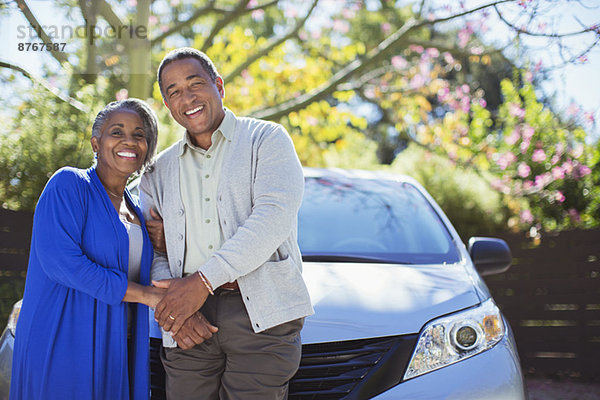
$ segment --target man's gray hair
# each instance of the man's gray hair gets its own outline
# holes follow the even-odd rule
[[[213,62],[205,53],[193,48],[187,47],[181,47],[183,48],[178,48],[171,51],[164,57],[159,66],[157,73],[157,78],[159,87],[164,100],[165,98],[165,92],[163,91],[161,74],[165,67],[172,62],[175,61],[188,58],[192,58],[198,60],[205,71],[207,72],[214,83],[219,75],[219,74]]]
[[[153,110],[142,100],[135,98],[128,98],[128,99],[112,102],[106,105],[97,115],[92,127],[92,137],[100,138],[101,134],[101,129],[109,117],[112,113],[125,110],[137,113],[142,122],[147,144],[147,153],[142,166],[142,170],[151,163],[156,152],[157,142],[157,118]]]

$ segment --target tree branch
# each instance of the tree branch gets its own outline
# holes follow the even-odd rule
[[[499,0],[464,12],[447,17],[432,20],[418,21],[413,19],[409,20],[399,29],[362,57],[351,62],[337,72],[326,82],[320,86],[296,98],[285,101],[275,106],[255,111],[251,113],[254,117],[269,120],[278,120],[291,112],[302,109],[314,102],[324,99],[336,90],[338,85],[346,81],[353,75],[361,72],[368,67],[377,63],[387,56],[389,52],[407,40],[406,36],[413,31],[423,27],[450,21],[499,4],[514,1],[512,0]]]
[[[211,31],[201,47],[201,51],[205,52],[212,46],[214,39],[219,32],[226,26],[231,22],[236,19],[241,15],[247,12],[246,7],[249,1],[250,0],[240,0],[238,4],[221,19],[214,25]]]
[[[53,43],[52,39],[48,36],[39,23],[24,0],[15,0],[19,8],[31,26],[36,32],[41,41],[45,43]],[[68,62],[68,59],[65,53],[55,50],[54,51],[54,46],[51,46],[50,54],[61,64]]]
[[[246,59],[243,63],[239,65],[223,79],[227,82],[239,75],[244,70],[254,63],[254,62],[271,52],[275,48],[291,38],[296,36],[314,10],[319,0],[313,0],[313,3],[311,7],[304,18],[298,20],[294,28],[286,35],[277,40],[275,40],[270,44],[258,52]]]
[[[50,92],[63,101],[66,102],[78,110],[85,113],[89,113],[90,111],[89,107],[75,99],[67,95],[61,93],[58,88],[54,87],[42,78],[38,77],[25,69],[19,66],[12,64],[6,62],[0,61],[0,68],[6,68],[11,69],[20,73],[32,81],[41,85]]]
[[[170,36],[180,31],[186,27],[191,26],[198,18],[206,13],[211,12],[219,12],[223,13],[224,11],[219,9],[215,7],[215,0],[211,0],[205,7],[199,8],[187,19],[178,23],[173,27],[167,31],[155,38],[151,40],[151,47],[152,47],[160,43],[165,39]]]
[[[501,21],[514,30],[519,34],[524,34],[528,36],[537,37],[557,38],[561,38],[573,36],[576,36],[590,32],[596,32],[597,27],[594,26],[588,27],[579,31],[576,31],[564,33],[536,33],[516,26],[505,18],[500,11],[496,5],[493,5],[494,8],[497,14]]]

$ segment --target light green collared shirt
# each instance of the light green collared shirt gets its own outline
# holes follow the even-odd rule
[[[219,223],[216,201],[218,181],[220,177],[223,157],[235,134],[236,120],[235,115],[225,107],[225,116],[220,125],[211,137],[211,146],[206,150],[196,146],[191,142],[188,132],[185,133],[185,138],[181,143],[179,155],[180,159],[179,167],[180,171],[180,190],[186,215],[185,222],[185,249],[183,271],[185,275],[196,272],[222,244],[225,238]]]

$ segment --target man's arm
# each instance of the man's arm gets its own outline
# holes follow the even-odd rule
[[[144,174],[141,179],[139,184],[140,204],[150,235],[151,232],[153,221],[155,221],[154,216],[158,215],[160,218],[160,213],[158,210],[157,205],[154,199],[156,194],[152,185],[149,178]],[[154,249],[154,255],[151,272],[151,277],[156,280],[171,279],[172,277],[166,253],[166,243],[165,246],[165,252],[160,251],[164,249]],[[154,215],[150,214],[152,209],[155,214]],[[152,239],[153,244],[156,243]]]

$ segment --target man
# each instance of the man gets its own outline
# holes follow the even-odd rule
[[[155,285],[169,289],[155,311],[155,317],[167,335],[163,335],[164,351],[161,356],[165,368],[167,397],[171,399],[286,399],[289,380],[297,370],[301,355],[300,331],[305,317],[313,313],[308,293],[301,275],[301,258],[297,243],[297,214],[303,194],[303,177],[301,167],[289,135],[281,125],[250,118],[239,118],[223,106],[224,84],[210,59],[202,52],[189,48],[181,48],[168,53],[158,68],[158,81],[164,101],[174,119],[186,129],[185,137],[159,155],[153,167],[144,174],[140,183],[141,199],[148,220],[155,209],[163,220],[167,254],[156,252],[152,272]]]

